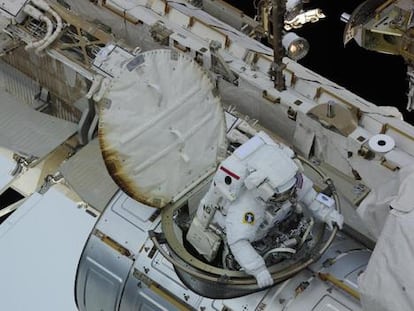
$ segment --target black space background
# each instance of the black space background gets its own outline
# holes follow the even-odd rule
[[[351,13],[363,0],[346,0],[342,1],[330,0],[313,0],[305,7],[312,8],[321,8],[327,17],[315,24],[307,24],[300,30],[295,32],[307,39],[310,44],[310,50],[307,56],[298,62],[303,65],[370,101],[378,105],[395,106],[404,114],[404,118],[407,122],[414,123],[414,112],[409,113],[405,110],[408,83],[406,79],[406,67],[402,58],[398,56],[387,55],[365,50],[352,41],[345,48],[342,41],[345,24],[340,21],[340,15],[344,12]],[[254,14],[253,1],[249,0],[242,1],[232,0],[225,0],[251,16]]]

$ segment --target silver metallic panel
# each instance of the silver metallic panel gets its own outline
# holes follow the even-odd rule
[[[3,91],[1,95],[2,100],[0,118],[0,146],[21,154],[26,155],[34,156],[38,158],[43,158],[76,132],[77,128],[76,124],[71,123],[36,111],[21,103],[8,93]]]
[[[81,258],[76,278],[76,295],[77,305],[80,311],[100,310],[107,311],[119,310],[120,306],[125,303],[130,303],[135,307],[127,310],[160,310],[155,307],[164,304],[149,298],[150,293],[142,296],[137,284],[140,282],[131,274],[131,269],[137,258],[136,253],[140,251],[148,235],[146,230],[151,230],[159,223],[159,219],[152,222],[151,217],[157,209],[144,206],[134,201],[119,191],[108,205],[95,227],[94,233],[90,237]],[[134,283],[133,288],[125,289],[128,280]],[[125,297],[126,289],[130,292],[131,297]],[[153,301],[149,305],[145,302],[147,298]]]
[[[122,279],[92,259],[88,258],[89,269],[86,276],[85,291],[89,293],[85,297],[86,310],[117,310],[117,299],[123,286]],[[105,295],[101,295],[102,288],[106,290]],[[94,297],[100,297],[99,301]]]
[[[118,310],[123,289],[131,266],[133,262],[130,258],[123,256],[114,248],[114,244],[106,242],[94,235],[91,235],[80,260],[75,283],[77,284],[75,288],[77,308],[81,311],[113,311]]]
[[[98,210],[102,212],[118,189],[117,185],[113,181],[106,169],[97,140],[91,142],[80,151],[61,166],[60,170],[65,179],[78,195],[86,202]]]
[[[131,270],[131,273],[127,281],[123,295],[123,298],[120,307],[120,311],[128,311],[132,310],[143,311],[161,311],[159,310],[171,311],[180,310],[174,305],[170,303],[166,300],[162,298],[146,286],[144,282],[136,278],[133,274],[133,270]]]

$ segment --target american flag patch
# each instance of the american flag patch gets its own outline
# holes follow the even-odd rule
[[[298,189],[302,189],[303,183],[303,177],[301,173],[298,173],[296,176],[296,188]]]

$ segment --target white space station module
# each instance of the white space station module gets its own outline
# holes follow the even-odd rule
[[[413,259],[412,182],[414,174],[414,131],[396,108],[376,106],[297,63],[309,45],[292,30],[325,17],[319,9],[308,9],[299,1],[259,1],[255,20],[221,1],[109,0],[85,1],[20,0],[0,2],[0,173],[0,282],[2,310],[203,310],[413,310],[414,273],[408,268]],[[346,37],[366,47],[368,35],[389,43],[410,62],[411,1],[367,1],[347,19]],[[391,38],[385,27],[384,17],[395,24]],[[267,37],[273,49],[258,42]],[[382,16],[377,28],[369,23]]]

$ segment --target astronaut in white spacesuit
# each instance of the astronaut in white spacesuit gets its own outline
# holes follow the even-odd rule
[[[297,200],[307,207],[316,219],[325,222],[331,230],[334,224],[341,228],[343,224],[343,216],[334,208],[335,202],[332,198],[321,193],[317,193],[313,188],[313,183],[299,171],[299,167],[292,158],[294,154],[290,148],[277,144],[268,136],[264,133],[260,132],[238,148],[233,154],[222,162],[215,175],[209,190],[201,201],[186,237],[193,247],[210,262],[215,258],[222,239],[211,227],[217,227],[224,231],[230,249],[234,257],[245,272],[255,277],[260,288],[273,285],[273,280],[263,260],[250,243],[262,239],[272,227],[285,220],[294,208],[293,202]],[[277,211],[268,211],[266,202],[271,199],[277,201],[279,207]]]

